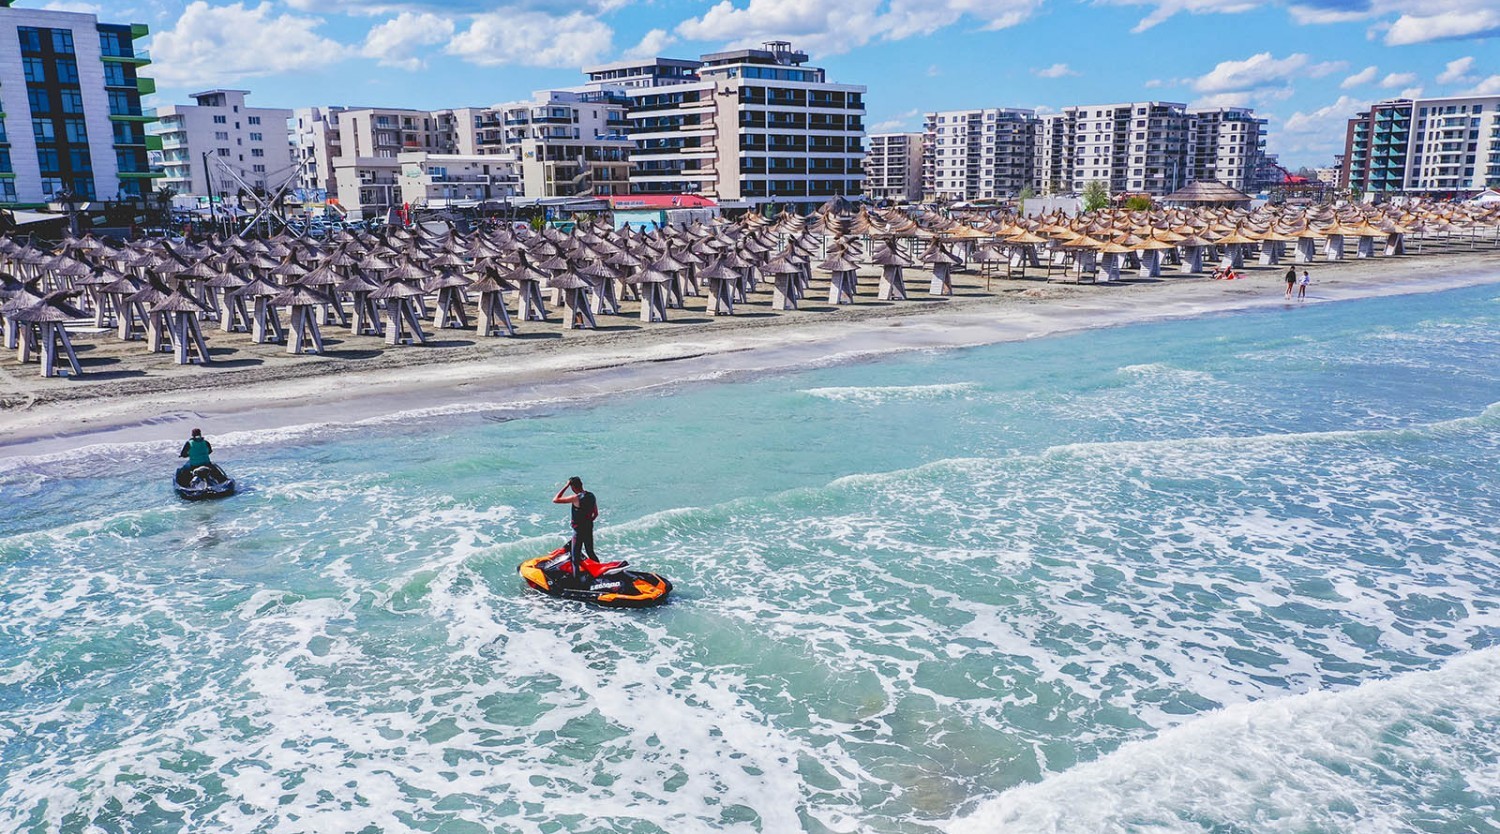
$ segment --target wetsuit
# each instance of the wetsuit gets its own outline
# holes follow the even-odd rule
[[[578,500],[571,508],[571,519],[574,532],[574,539],[570,554],[574,576],[581,582],[586,579],[582,567],[582,560],[585,554],[591,559],[597,561],[593,536],[594,522],[598,515],[596,499],[593,493],[584,490],[578,496]]]

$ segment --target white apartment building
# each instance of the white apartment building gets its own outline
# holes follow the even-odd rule
[[[1246,193],[1254,193],[1261,185],[1260,167],[1265,155],[1265,119],[1256,118],[1251,110],[1242,108],[1189,109],[1192,148],[1190,162],[1189,181],[1216,181]]]
[[[150,131],[161,139],[164,178],[159,182],[183,198],[207,197],[211,194],[231,195],[246,187],[273,191],[296,173],[287,131],[290,109],[249,107],[245,102],[248,91],[218,89],[192,94],[195,105],[168,105],[158,109],[159,120]]]
[[[521,195],[521,180],[518,161],[512,156],[492,154],[481,155],[435,154],[420,151],[399,154],[397,158],[400,167],[395,192],[377,197],[374,202],[386,205],[404,203],[416,207],[435,208],[493,200],[509,200]]]
[[[929,198],[948,200],[989,200],[1014,197],[1027,188],[1038,189],[1037,143],[1040,124],[1033,110],[1006,108],[945,111],[926,114],[924,121],[923,169],[923,191]]]
[[[1152,101],[1064,108],[1075,117],[1072,189],[1081,192],[1090,181],[1102,181],[1112,193],[1129,192],[1163,196],[1179,189],[1191,180],[1191,121],[1184,104]]]
[[[1411,192],[1445,194],[1478,190],[1500,183],[1500,96],[1481,97],[1426,98],[1413,101],[1409,146],[1404,173],[1404,190]]]
[[[538,91],[531,100],[500,105],[487,111],[496,118],[482,130],[482,146],[518,156],[526,195],[530,197],[607,196],[629,193],[630,154],[633,144],[627,133],[629,99],[616,88]]]
[[[1037,151],[1039,192],[1047,195],[1073,192],[1077,129],[1077,113],[1065,112],[1040,116],[1040,134]]]
[[[432,111],[391,108],[351,108],[335,113],[340,146],[332,161],[338,203],[353,216],[381,216],[392,207],[401,203],[399,181],[401,168],[398,158],[402,153],[421,152],[432,154],[452,153],[457,148],[442,144],[440,119]]]
[[[620,90],[630,101],[631,193],[656,194],[697,194],[721,201],[789,205],[802,212],[835,196],[857,196],[863,191],[864,86],[829,83],[822,68],[804,66],[808,56],[779,41],[765,44],[765,49],[742,49],[702,56],[701,62],[662,59],[634,64],[616,64],[589,70],[591,88]],[[616,86],[621,78],[633,83]],[[696,74],[687,72],[696,63]]]
[[[148,33],[144,24],[102,24],[94,14],[11,7],[9,0],[0,2],[0,148],[0,203],[39,204],[67,194],[80,201],[138,197],[150,192],[156,173],[149,170],[148,149],[156,142],[146,135],[145,126],[155,120],[155,112],[141,107],[141,97],[155,91],[153,80],[137,75],[138,69],[150,63],[149,55],[135,44]]]
[[[337,189],[333,161],[341,152],[341,143],[336,114],[346,109],[340,106],[295,108],[288,126],[294,159],[300,164],[302,173],[298,186],[306,195],[315,197],[320,192],[325,197],[337,197]]]
[[[872,200],[899,202],[919,202],[922,198],[924,167],[924,132],[903,132],[897,133],[871,134],[868,138],[868,149],[864,166],[865,177],[864,194]]]

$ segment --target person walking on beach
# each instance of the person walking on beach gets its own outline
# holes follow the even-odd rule
[[[189,439],[180,450],[179,457],[188,460],[178,471],[189,470],[202,466],[206,466],[211,464],[210,456],[212,452],[212,446],[202,435],[201,429],[193,428]]]
[[[570,548],[570,559],[574,579],[581,585],[585,583],[585,576],[582,568],[583,554],[597,562],[594,540],[594,523],[598,516],[597,502],[593,493],[584,490],[581,478],[573,475],[553,499],[554,504],[567,504],[571,506],[571,523],[574,533]]]
[[[1308,271],[1304,269],[1298,283],[1298,299],[1305,301],[1307,290],[1310,283],[1310,276]]]
[[[1289,266],[1285,276],[1286,289],[1285,296],[1289,301],[1292,297],[1294,287],[1297,282],[1297,272],[1294,266]]]

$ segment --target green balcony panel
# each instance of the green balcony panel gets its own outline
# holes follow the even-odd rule
[[[130,28],[132,39],[140,39],[146,37],[150,32],[149,25],[141,23],[132,23]]]
[[[136,81],[136,85],[138,92],[142,95],[148,95],[156,93],[157,89],[155,79],[143,77],[138,77]]]
[[[162,140],[159,135],[146,135],[144,144],[148,151],[159,151],[163,150]]]
[[[134,179],[153,179],[166,177],[166,173],[161,171],[131,172],[123,171],[119,171],[117,175],[121,178]]]

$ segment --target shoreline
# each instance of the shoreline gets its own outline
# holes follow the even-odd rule
[[[139,381],[45,381],[68,395],[0,410],[0,459],[50,455],[95,446],[162,440],[163,424],[199,421],[213,434],[367,424],[567,402],[586,402],[610,395],[742,374],[784,372],[910,350],[955,349],[1155,321],[1462,288],[1500,282],[1500,252],[1490,250],[1306,265],[1316,277],[1307,303],[1283,298],[1280,267],[1252,267],[1247,278],[1231,283],[1178,275],[1096,286],[999,279],[999,292],[974,288],[981,275],[962,274],[956,299],[930,302],[920,291],[899,305],[880,305],[863,295],[853,307],[833,308],[814,302],[809,310],[781,314],[687,321],[522,341],[484,340],[482,345],[401,348],[382,355],[371,366],[355,366],[336,359],[230,372],[192,367]],[[17,373],[31,367],[6,363],[2,381],[25,388]]]

